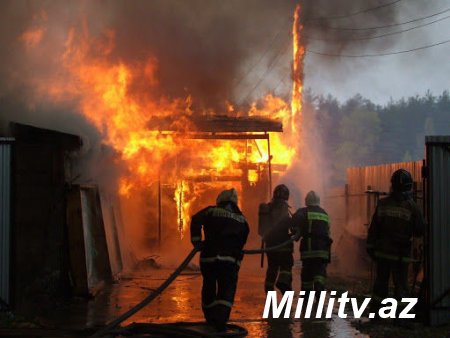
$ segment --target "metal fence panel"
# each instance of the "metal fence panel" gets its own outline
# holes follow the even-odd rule
[[[10,279],[11,237],[11,210],[10,206],[11,200],[11,155],[12,141],[15,139],[2,137],[0,140],[0,299],[7,304],[10,305]]]
[[[429,271],[429,303],[431,307],[429,320],[431,325],[438,325],[450,323],[450,225],[450,136],[426,136],[428,179],[428,191],[429,201],[428,205],[429,211],[428,215],[429,227],[428,267]]]

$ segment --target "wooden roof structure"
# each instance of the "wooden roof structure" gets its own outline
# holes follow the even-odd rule
[[[224,115],[216,115],[214,116],[206,116],[196,117],[189,119],[191,126],[190,130],[180,130],[180,125],[177,121],[172,118],[152,118],[148,123],[149,128],[158,130],[164,132],[177,132],[181,134],[188,134],[187,137],[199,139],[267,139],[265,135],[269,132],[283,132],[283,127],[280,121],[262,117],[235,117]]]

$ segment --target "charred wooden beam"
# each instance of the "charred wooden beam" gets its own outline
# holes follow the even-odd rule
[[[283,132],[283,127],[280,121],[262,117],[233,117],[222,115],[217,116],[186,117],[186,123],[180,123],[178,117],[171,116],[169,117],[152,117],[147,124],[148,128],[152,130],[178,132],[187,132],[191,131],[213,133],[245,133],[268,132]]]
[[[190,182],[195,182],[199,183],[206,182],[238,182],[242,181],[242,176],[230,175],[217,176],[207,175],[202,175],[198,176],[190,176],[184,177],[182,178]]]
[[[190,133],[192,134],[188,134],[182,135],[185,137],[191,139],[204,139],[225,140],[241,140],[262,139],[268,139],[268,134],[219,134],[211,133],[213,134],[203,133]]]

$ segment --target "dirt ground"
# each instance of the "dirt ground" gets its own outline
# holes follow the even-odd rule
[[[103,325],[134,306],[150,292],[160,285],[170,273],[172,267],[168,266],[160,269],[146,267],[122,277],[120,281],[105,288],[92,300],[76,299],[68,303],[59,304],[55,307],[36,309],[23,318],[2,314],[0,336],[19,337],[54,337],[87,336]],[[247,328],[250,337],[284,338],[305,337],[371,337],[375,338],[400,337],[450,337],[450,327],[438,328],[428,328],[418,324],[408,328],[401,328],[388,321],[374,324],[365,319],[358,320],[350,318],[344,319],[338,318],[336,307],[331,320],[317,319],[262,319],[265,297],[263,288],[264,270],[259,268],[259,257],[253,257],[244,261],[241,268],[237,293],[230,323]],[[200,297],[201,275],[193,270],[184,273],[159,297],[146,307],[122,324],[126,325],[134,322],[157,323],[188,322],[203,322]],[[350,295],[364,296],[369,290],[368,281],[353,279],[345,279],[330,275],[328,282],[328,290],[349,291]],[[294,290],[299,290],[299,266],[294,266]]]

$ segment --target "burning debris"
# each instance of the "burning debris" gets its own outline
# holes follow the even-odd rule
[[[69,178],[70,183],[77,185],[82,190],[86,180],[100,183],[99,192],[115,202],[111,204],[120,209],[111,211],[112,218],[122,223],[117,250],[119,257],[130,251],[140,259],[163,243],[166,252],[172,251],[170,242],[178,248],[184,236],[192,214],[220,191],[233,185],[242,197],[241,208],[257,212],[255,196],[267,198],[272,190],[272,179],[276,180],[291,167],[294,158],[299,156],[301,109],[303,48],[300,44],[299,6],[293,26],[295,67],[293,101],[270,94],[247,106],[233,104],[228,89],[230,76],[220,79],[221,70],[214,66],[214,81],[201,66],[187,78],[178,77],[174,87],[197,80],[214,86],[214,104],[207,98],[212,91],[192,86],[181,91],[167,89],[167,63],[161,50],[149,48],[138,57],[125,54],[122,31],[102,24],[96,25],[81,11],[62,24],[57,14],[62,9],[44,5],[23,29],[17,40],[23,51],[25,59],[34,59],[37,66],[22,82],[30,93],[29,102],[65,107],[95,128],[102,144],[101,157],[95,157],[84,167],[78,167],[80,174]],[[94,237],[85,229],[98,221],[85,222],[85,211],[91,212],[91,205],[83,202],[83,195],[76,190],[68,199],[70,215],[68,240],[73,247],[70,252],[70,260],[75,269],[71,277],[76,285],[76,294],[87,294],[102,280],[108,280],[111,276],[110,270],[104,274],[91,272],[102,267],[100,260],[107,262],[104,250],[88,250]],[[117,176],[109,180],[102,179],[104,164],[117,168]],[[103,234],[101,249],[112,240],[117,244],[112,232]],[[205,55],[206,59],[221,65],[224,55]],[[86,147],[93,146],[89,136],[84,135]],[[123,259],[124,269],[130,266],[130,259]],[[66,29],[63,34],[55,29],[58,24]],[[157,261],[149,260],[146,265],[159,266]],[[54,53],[52,58],[44,57],[50,49]],[[101,259],[94,254],[101,251],[103,255]],[[79,242],[87,246],[74,247]],[[95,175],[85,175],[89,171]]]
[[[48,292],[49,299],[58,293],[85,297],[94,295],[109,282],[127,272],[129,285],[109,283],[117,298],[103,307],[109,318],[101,318],[94,310],[94,320],[88,318],[89,325],[103,324],[120,309],[130,308],[130,303],[139,303],[105,326],[104,332],[122,323],[157,297],[181,274],[180,283],[167,301],[170,311],[177,313],[167,321],[196,317],[202,309],[226,307],[229,315],[233,304],[239,268],[244,255],[272,253],[300,238],[309,244],[309,249],[301,251],[301,257],[326,259],[320,273],[312,272],[319,261],[301,265],[303,289],[325,284],[325,265],[331,259],[339,273],[356,267],[361,276],[367,272],[364,256],[355,254],[366,250],[366,227],[348,211],[357,206],[369,219],[373,212],[366,194],[351,193],[352,185],[335,189],[325,188],[328,182],[324,157],[320,151],[325,131],[318,127],[319,100],[303,100],[305,46],[336,49],[354,48],[347,42],[378,37],[373,34],[342,39],[342,31],[328,24],[327,18],[352,18],[358,14],[370,12],[368,21],[375,25],[396,17],[399,0],[380,5],[378,0],[367,0],[368,9],[353,1],[339,0],[332,4],[322,0],[296,5],[290,1],[255,0],[218,2],[153,0],[130,5],[126,2],[84,2],[78,3],[5,1],[2,23],[9,33],[0,32],[0,40],[10,53],[0,53],[0,99],[6,122],[17,118],[16,129],[0,136],[0,163],[8,175],[0,176],[1,192],[9,200],[1,210],[0,231],[13,229],[14,257],[1,261],[0,277],[10,273],[10,263],[18,266],[12,278],[0,279],[0,308],[11,303],[2,301],[5,281],[16,283],[12,294],[27,303],[30,295]],[[271,199],[283,199],[286,219],[291,219],[288,202],[290,188],[292,205],[300,203],[300,186],[303,191],[314,189],[321,194],[331,217],[323,211],[305,211],[303,228],[296,237],[286,229],[286,242],[272,246],[263,235],[262,249],[255,249],[258,204]],[[226,243],[238,244],[238,237],[215,230],[217,219],[210,224],[219,241],[207,243],[203,210],[222,191],[232,191],[227,200],[217,201],[215,216],[226,224],[221,229],[233,229],[230,219],[245,225],[245,239],[232,255],[214,250]],[[291,81],[282,82],[285,88],[278,92],[269,74],[281,59],[290,65]],[[192,302],[199,271],[208,283],[211,292],[207,302]],[[246,297],[236,300],[251,308],[247,314],[256,317],[255,285],[263,285],[256,278]],[[336,239],[332,254],[330,244],[313,249],[313,236],[331,242],[334,235]],[[179,264],[180,257],[192,243],[195,248],[167,279],[165,273]],[[319,207],[318,194],[311,191],[304,202],[310,207]],[[215,283],[216,272],[228,270],[229,281]],[[9,241],[0,240],[0,254],[10,255]],[[281,270],[279,274],[290,280],[300,267],[295,265],[294,271]],[[203,251],[200,266],[190,263],[197,251]],[[447,297],[440,290],[434,297],[434,306]],[[218,263],[207,277],[203,264]],[[228,298],[215,293],[217,284],[219,289],[228,288]],[[318,229],[317,221],[325,228],[320,237],[310,229]],[[286,188],[281,195],[271,191],[275,185]],[[268,225],[275,227],[278,216],[269,216]],[[162,319],[151,310],[142,317]],[[431,208],[425,201],[426,186],[422,184],[424,207]],[[265,286],[282,285],[269,278]],[[294,261],[290,251],[281,261]],[[152,291],[140,304],[143,290]],[[156,311],[165,310],[165,298]],[[426,263],[438,272],[436,264],[430,261]],[[343,43],[324,45],[334,39]],[[256,277],[243,275],[247,282]],[[275,24],[273,17],[285,18]],[[283,33],[288,41],[283,49]],[[347,231],[354,225],[358,233]],[[326,11],[341,10],[343,15]]]
[[[270,94],[260,102],[254,103],[248,108],[238,108],[229,103],[226,91],[220,99],[221,103],[206,107],[202,104],[204,97],[188,91],[181,95],[166,95],[162,76],[166,73],[166,61],[150,48],[145,57],[138,59],[125,57],[121,50],[121,32],[111,27],[95,26],[80,12],[67,27],[67,35],[58,41],[64,45],[51,60],[42,63],[58,70],[47,73],[45,79],[40,76],[32,76],[29,80],[35,87],[35,94],[51,102],[64,104],[73,101],[75,110],[99,130],[101,141],[115,152],[114,165],[123,168],[117,179],[117,194],[122,201],[123,215],[135,241],[140,241],[141,235],[146,227],[156,228],[161,212],[161,206],[155,215],[154,206],[139,201],[142,210],[147,210],[138,217],[126,206],[136,202],[136,195],[144,195],[156,185],[162,186],[162,208],[167,209],[171,198],[177,210],[176,221],[179,234],[183,237],[190,214],[199,206],[198,199],[206,193],[213,194],[232,183],[241,193],[249,187],[265,184],[261,191],[268,197],[272,175],[279,176],[284,170],[288,170],[299,153],[304,48],[301,44],[301,26],[299,22],[300,6],[296,7],[292,30],[294,45],[293,89],[291,102]],[[42,53],[43,48],[56,41],[53,24],[58,9],[44,6],[32,20],[32,25],[23,32],[19,40],[25,46],[25,53],[31,56]],[[216,109],[221,105],[226,107],[226,112]]]

